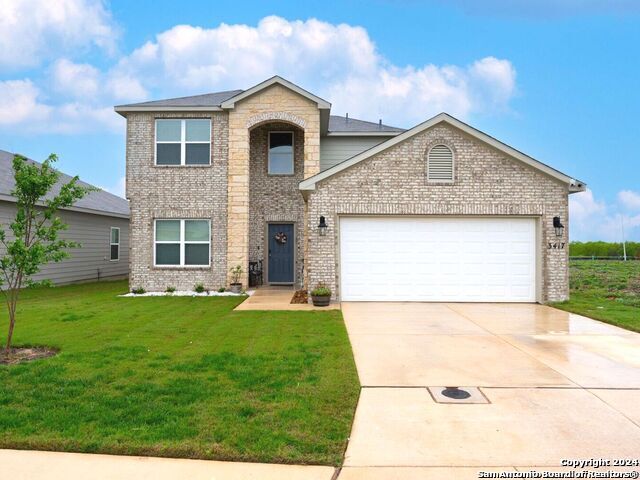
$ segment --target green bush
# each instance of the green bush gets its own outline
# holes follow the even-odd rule
[[[146,291],[144,288],[140,287],[139,288],[135,288],[131,289],[131,291],[133,294],[140,295],[146,293]]]
[[[330,289],[324,285],[321,284],[316,286],[316,288],[311,291],[311,295],[314,296],[331,296],[331,292],[332,293]]]
[[[176,291],[176,287],[170,286],[168,286],[165,291],[167,293],[172,293]]]
[[[201,293],[205,292],[205,288],[203,284],[201,283],[197,283],[194,287],[194,291],[197,293]]]
[[[220,293],[222,293],[226,291],[226,288],[224,287],[220,287],[217,291]]]
[[[589,242],[571,242],[569,245],[569,255],[575,257],[623,257],[624,251],[622,243],[607,242],[601,241],[591,241]],[[626,245],[627,258],[640,258],[640,242],[627,242]]]

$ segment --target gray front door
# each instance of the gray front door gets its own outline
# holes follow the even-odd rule
[[[268,283],[294,283],[294,250],[295,244],[293,224],[288,223],[286,224],[268,224]]]

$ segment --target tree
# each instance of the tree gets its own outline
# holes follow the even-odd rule
[[[56,195],[52,190],[59,180],[61,174],[51,166],[58,158],[52,153],[42,164],[31,162],[21,155],[15,155],[13,161],[15,185],[11,195],[16,199],[16,215],[9,227],[12,233],[11,238],[0,225],[0,243],[5,248],[0,259],[0,287],[5,297],[9,318],[9,327],[5,351],[5,355],[9,356],[16,319],[16,310],[21,288],[35,283],[30,278],[38,272],[43,265],[50,262],[58,262],[69,256],[67,249],[81,246],[76,242],[60,239],[58,234],[68,227],[58,215],[58,210],[70,206],[94,189],[78,185],[78,176],[62,185]]]

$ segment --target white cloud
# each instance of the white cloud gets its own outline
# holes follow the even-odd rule
[[[619,192],[617,197],[619,202],[623,205],[626,209],[634,211],[640,211],[640,193],[634,191],[628,190],[624,190]]]
[[[592,191],[588,189],[584,192],[573,194],[569,197],[570,225],[570,239],[584,241],[588,240],[621,241],[623,237],[623,227],[626,240],[640,240],[640,214],[620,213],[622,206],[628,206],[624,202],[630,198],[640,201],[640,196],[629,196],[630,191],[622,191],[618,193],[616,203],[610,205],[603,201],[596,200]]]
[[[59,58],[49,69],[50,78],[41,85],[30,84],[31,90],[23,94],[22,115],[4,120],[5,128],[16,127],[22,130],[29,119],[31,130],[60,131],[69,132],[117,128],[120,124],[111,109],[113,104],[145,100],[153,90],[156,98],[197,94],[218,90],[249,87],[276,74],[283,76],[332,102],[334,112],[375,121],[381,117],[385,123],[408,127],[442,111],[464,118],[476,112],[502,112],[516,92],[516,72],[509,60],[486,57],[466,65],[397,65],[382,56],[364,28],[345,24],[332,24],[314,19],[290,21],[276,16],[264,17],[256,26],[222,24],[214,28],[179,25],[158,34],[154,41],[146,43],[118,61],[112,68],[102,71],[87,63],[77,63],[67,58]],[[15,102],[10,95],[4,95],[3,101],[11,107]]]
[[[96,46],[110,53],[114,52],[118,30],[114,25],[110,14],[101,0],[3,0],[0,4],[2,12],[0,16],[0,67],[6,70],[16,70],[21,68],[37,66],[45,59],[59,56],[61,52],[75,51]]]
[[[148,92],[143,86],[140,80],[133,77],[116,72],[110,72],[106,80],[106,88],[112,99],[116,101],[121,101],[130,102],[142,100],[148,96]]]
[[[77,64],[65,59],[61,59],[54,63],[52,70],[52,78],[55,91],[73,97],[94,97],[100,89],[99,81],[100,73],[98,69],[88,64]]]
[[[51,74],[54,91],[67,97],[75,98],[85,103],[97,102],[101,100],[106,104],[112,101],[133,101],[146,98],[148,94],[139,80],[121,73],[113,71],[103,73],[91,65],[74,63],[67,59],[61,59],[55,62],[51,70]]]
[[[385,122],[411,125],[443,110],[464,118],[475,112],[490,112],[505,109],[515,92],[516,71],[508,60],[486,57],[466,66],[441,65],[403,66],[393,64],[381,55],[365,29],[345,24],[332,24],[314,19],[289,21],[280,17],[270,16],[262,19],[256,26],[223,24],[210,29],[181,24],[157,35],[155,41],[146,43],[121,60],[115,70],[132,78],[145,79],[145,87],[163,91],[165,95],[185,95],[232,88],[246,88],[276,74],[291,80],[332,102],[335,112],[349,112],[352,116],[375,120],[382,116]]]
[[[41,91],[29,80],[0,81],[0,126],[8,127],[15,131],[23,133],[37,133],[41,132],[56,133],[77,133],[106,128],[111,131],[122,131],[123,121],[114,114],[112,107],[108,107],[72,101],[58,104],[48,104],[43,101]]]
[[[38,89],[31,80],[10,80],[8,81],[0,81],[0,125],[12,125],[25,123],[37,118],[45,117],[49,115],[51,108],[45,105],[40,104],[37,99],[39,93]]]

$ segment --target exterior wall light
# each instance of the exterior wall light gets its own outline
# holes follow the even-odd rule
[[[328,228],[326,221],[324,216],[320,216],[318,228],[319,234],[321,236],[325,236]]]
[[[553,226],[557,237],[561,237],[563,236],[564,226],[561,222],[559,216],[555,216],[557,217],[553,217]]]

